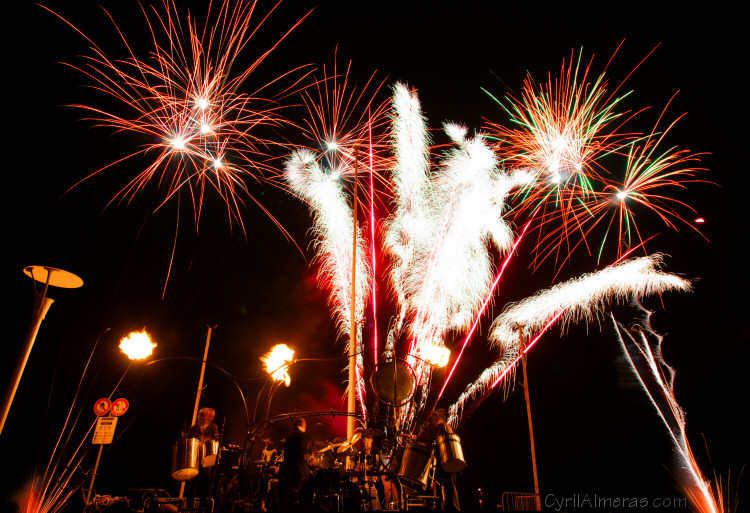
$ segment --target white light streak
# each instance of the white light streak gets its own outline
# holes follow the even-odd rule
[[[329,300],[340,335],[349,337],[351,329],[352,253],[353,245],[352,241],[354,228],[352,208],[348,205],[342,182],[332,179],[330,175],[321,168],[314,153],[308,150],[299,150],[294,152],[285,165],[285,177],[293,191],[308,203],[313,216],[316,254],[320,265],[318,273],[319,280],[330,287]],[[357,355],[357,390],[360,395],[364,387],[361,333],[371,278],[368,255],[368,244],[364,237],[365,231],[358,226],[357,234],[354,318],[357,326],[355,351]]]
[[[569,322],[577,322],[582,319],[587,321],[592,320],[610,301],[621,301],[633,295],[640,297],[672,290],[688,291],[692,288],[690,282],[673,274],[666,273],[656,270],[662,261],[662,256],[657,254],[652,256],[635,258],[606,268],[600,271],[583,275],[539,292],[533,296],[517,303],[507,306],[504,312],[494,321],[489,333],[489,340],[492,345],[507,347],[517,343],[520,328],[524,337],[531,337],[543,327],[547,322],[561,311],[565,311],[560,321],[564,329]]]
[[[542,331],[552,322],[560,322],[563,332],[567,324],[584,320],[589,321],[599,314],[608,303],[625,299],[633,296],[640,297],[672,290],[691,291],[690,282],[673,274],[666,273],[656,270],[663,259],[658,255],[636,258],[610,266],[600,271],[580,276],[542,291],[518,303],[508,305],[505,310],[492,324],[488,338],[490,343],[501,350],[501,357],[481,374],[478,379],[469,385],[454,404],[449,409],[450,423],[456,424],[467,401],[487,392],[494,383],[518,361],[522,343]]]
[[[688,499],[693,503],[695,510],[704,513],[715,513],[722,510],[718,506],[710,485],[703,476],[693,455],[685,431],[686,425],[684,412],[676,401],[674,390],[675,371],[662,359],[661,344],[664,338],[652,331],[649,320],[651,313],[646,311],[638,304],[636,305],[646,316],[632,329],[628,329],[610,315],[620,345],[630,367],[654,408],[667,429],[681,463],[678,467],[679,477],[687,477],[688,483],[683,484]]]

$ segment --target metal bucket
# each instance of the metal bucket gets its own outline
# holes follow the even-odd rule
[[[206,467],[210,467],[215,465],[217,460],[219,449],[219,442],[215,440],[207,440],[201,443],[201,466]]]
[[[448,473],[455,473],[463,471],[467,465],[464,458],[460,438],[457,434],[452,433],[438,436],[438,446],[443,470]]]
[[[199,439],[193,438],[189,438],[179,441],[173,445],[172,464],[172,478],[178,481],[186,481],[195,478],[199,472],[199,458],[201,450],[201,444]]]
[[[431,445],[413,441],[406,445],[400,465],[398,475],[400,479],[408,484],[422,488],[424,488],[428,485],[431,463],[434,450]]]

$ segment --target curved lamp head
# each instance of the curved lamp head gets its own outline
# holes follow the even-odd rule
[[[83,284],[83,280],[79,277],[67,271],[47,266],[28,266],[23,270],[24,274],[41,283],[62,288],[80,288]]]

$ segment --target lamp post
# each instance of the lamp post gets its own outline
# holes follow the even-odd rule
[[[541,501],[538,474],[536,454],[534,434],[533,429],[531,412],[529,386],[528,382],[527,369],[526,341],[521,328],[519,328],[519,333],[520,345],[522,348],[522,359],[523,385],[527,414],[527,420],[529,432],[531,456],[535,493],[535,500],[537,511],[541,511]]]
[[[0,419],[0,435],[6,421],[17,389],[41,324],[54,300],[46,296],[49,286],[64,288],[77,288],[83,285],[83,280],[72,273],[51,267],[37,266],[29,266],[24,269],[24,273],[34,280],[44,284],[41,293],[35,288],[34,304],[32,314],[32,321],[25,339],[24,348],[19,356],[13,377],[7,390]]]

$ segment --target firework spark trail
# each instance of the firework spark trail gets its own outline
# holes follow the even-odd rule
[[[672,274],[662,272],[657,269],[662,264],[662,256],[658,254],[648,257],[639,257],[610,266],[600,271],[583,275],[552,287],[513,305],[509,305],[505,310],[494,322],[490,331],[489,340],[492,346],[507,346],[516,343],[518,338],[518,331],[517,327],[521,327],[524,339],[530,337],[560,310],[567,309],[562,321],[563,330],[568,323],[583,320],[589,321],[610,301],[621,301],[631,294],[642,296],[661,293],[670,290],[690,291],[691,286],[689,281]]]
[[[677,118],[664,131],[657,132],[659,121],[652,132],[634,141],[628,143],[621,149],[626,161],[623,180],[608,179],[599,185],[601,189],[591,192],[589,202],[572,204],[565,214],[561,213],[548,214],[544,221],[546,225],[557,224],[540,237],[537,248],[538,255],[544,255],[559,249],[561,240],[568,240],[568,235],[575,231],[581,235],[581,239],[568,247],[567,261],[578,246],[586,243],[587,237],[600,225],[603,232],[596,258],[601,259],[611,231],[615,231],[615,249],[617,256],[621,256],[626,249],[638,245],[643,246],[644,238],[635,220],[635,209],[644,213],[651,212],[668,228],[677,230],[678,223],[686,225],[703,236],[697,228],[681,216],[680,209],[692,214],[696,211],[685,202],[669,195],[671,191],[687,188],[687,184],[693,182],[709,182],[693,178],[697,173],[705,170],[696,166],[700,155],[674,147],[663,150],[658,149],[666,135],[681,118]],[[565,224],[563,217],[568,217],[569,223]],[[567,224],[573,224],[572,230]]]
[[[376,285],[377,269],[376,265],[377,255],[375,244],[377,227],[375,215],[376,205],[375,207],[374,160],[372,132],[372,114],[368,111],[368,160],[370,172],[369,175],[369,181],[370,201],[369,206],[371,267],[373,276],[371,298],[373,322],[373,363],[378,362],[378,345],[377,310],[377,294]]]
[[[369,205],[372,239],[369,260],[364,240],[367,230],[358,228],[356,256],[357,274],[356,278],[357,302],[355,313],[358,329],[356,335],[356,396],[365,414],[364,362],[362,328],[367,296],[363,296],[363,290],[372,285],[370,296],[374,298],[375,280],[371,279],[375,263],[375,233],[374,212],[377,198],[374,184],[375,180],[384,181],[378,171],[386,167],[387,158],[383,156],[385,145],[381,127],[387,123],[387,103],[376,104],[376,98],[385,81],[376,81],[376,73],[372,74],[363,85],[356,84],[350,77],[352,62],[348,63],[344,71],[339,71],[338,62],[335,58],[330,76],[327,67],[323,65],[322,74],[311,87],[302,92],[302,99],[308,115],[304,120],[302,132],[307,141],[306,149],[297,151],[287,163],[287,169],[279,186],[291,190],[308,203],[316,218],[323,221],[316,225],[317,237],[316,254],[325,263],[320,270],[325,280],[334,286],[329,301],[337,312],[340,333],[349,334],[351,321],[350,313],[351,273],[353,217],[358,214],[347,206],[343,188],[344,178],[351,179],[355,195],[360,185],[357,181],[364,176],[369,182]],[[301,159],[306,161],[307,171],[296,170],[297,177],[293,179],[289,172]],[[312,190],[321,186],[327,191],[322,195]],[[312,187],[310,180],[320,182]],[[337,251],[339,256],[331,257]]]
[[[483,400],[489,391],[493,389],[515,370],[515,366],[520,360],[538,341],[545,332],[564,314],[566,310],[562,310],[552,318],[551,318],[533,339],[521,349],[521,343],[508,348],[503,348],[501,357],[489,367],[485,369],[477,380],[468,386],[458,399],[448,410],[448,421],[451,426],[456,427],[461,418],[465,404],[468,400],[480,395],[471,407],[476,408]]]
[[[643,317],[629,330],[610,313],[610,317],[619,343],[629,365],[666,428],[674,445],[681,462],[679,469],[683,487],[688,498],[700,513],[716,513],[724,510],[717,503],[710,484],[703,476],[694,457],[685,432],[685,414],[676,401],[674,390],[675,370],[665,363],[662,357],[661,348],[663,337],[655,333],[650,326],[650,312],[646,311],[636,300],[632,303]]]
[[[388,341],[388,350],[393,350],[394,339],[401,330],[411,304],[407,292],[407,283],[415,269],[415,257],[429,250],[434,232],[434,226],[428,216],[430,199],[429,166],[429,141],[426,125],[416,93],[409,90],[406,85],[398,83],[394,86],[393,97],[393,138],[392,143],[395,156],[395,165],[392,173],[394,205],[393,216],[385,223],[385,248],[391,257],[390,281],[396,296],[396,303],[399,309],[399,315],[394,327],[390,331]]]
[[[61,471],[59,470],[64,458],[64,453],[72,437],[83,409],[79,409],[74,418],[75,407],[79,399],[84,381],[90,367],[96,349],[99,343],[99,338],[97,338],[82,371],[75,393],[67,414],[44,471],[40,474],[35,470],[32,480],[28,488],[28,494],[22,505],[22,513],[54,513],[61,510],[66,506],[68,501],[84,483],[84,479],[75,480],[75,475],[89,448],[84,449],[86,439],[96,425],[95,421],[89,426],[88,430],[73,453],[68,459]]]
[[[421,257],[422,264],[417,266],[418,274],[407,293],[416,308],[410,330],[409,364],[415,369],[418,385],[422,382],[421,407],[428,394],[429,380],[427,374],[431,370],[421,356],[423,347],[443,346],[446,332],[452,330],[461,332],[467,330],[478,314],[490,288],[494,274],[492,253],[487,248],[492,245],[502,256],[512,247],[513,234],[503,219],[505,200],[522,174],[509,176],[497,171],[495,155],[481,136],[468,138],[464,127],[454,124],[445,125],[445,130],[457,147],[450,152],[441,163],[440,171],[433,179],[432,204],[433,216],[439,220],[439,227],[429,254]]]
[[[309,204],[314,221],[314,226],[316,253],[320,260],[319,279],[331,289],[329,301],[334,311],[335,319],[340,335],[349,335],[350,331],[352,276],[352,245],[353,223],[352,210],[347,203],[344,191],[340,181],[331,178],[331,174],[323,170],[316,159],[316,155],[308,150],[297,150],[287,161],[285,167],[286,179],[293,192]],[[371,272],[367,258],[356,258],[355,294],[356,302],[353,306],[358,329],[356,335],[357,370],[358,392],[361,395],[364,388],[362,373],[362,328],[366,303],[370,288]],[[357,255],[367,255],[367,244],[363,229],[357,228]]]
[[[481,316],[492,299],[497,287],[512,256],[515,252],[519,244],[531,223],[531,220],[526,223],[503,262],[478,313],[477,314],[472,325],[461,343],[461,348],[455,359],[453,364],[445,379],[441,388],[437,396],[438,401],[441,397],[460,361],[464,351],[480,320]]]
[[[435,179],[433,205],[446,208],[439,215],[441,219],[441,229],[432,249],[426,266],[419,266],[421,273],[415,289],[408,291],[414,304],[420,305],[412,331],[417,349],[421,343],[434,342],[430,338],[442,339],[447,329],[463,330],[469,327],[490,285],[493,274],[491,254],[485,249],[489,242],[502,256],[510,248],[513,237],[509,227],[502,219],[504,200],[511,188],[511,180],[496,172],[495,156],[480,137],[467,139],[464,127],[448,125],[446,131],[458,145],[443,162],[441,171]]]
[[[244,202],[240,195],[246,195],[263,208],[249,192],[245,179],[260,180],[271,170],[269,150],[279,144],[264,135],[266,128],[284,126],[288,121],[281,115],[279,101],[298,88],[302,77],[292,70],[256,86],[251,94],[239,92],[241,88],[247,88],[257,69],[268,56],[304,18],[297,22],[267,50],[239,72],[234,70],[238,58],[275,7],[255,25],[256,2],[222,2],[212,25],[210,19],[214,13],[210,12],[202,28],[188,14],[183,21],[174,1],[164,0],[162,9],[142,7],[152,46],[147,60],[137,56],[109,12],[105,10],[129,56],[120,60],[110,58],[103,49],[62,16],[48,9],[84,37],[90,45],[90,53],[81,65],[67,64],[92,79],[91,87],[114,100],[120,112],[83,104],[72,105],[91,113],[90,120],[99,126],[143,136],[146,141],[142,147],[89,175],[85,180],[128,159],[141,156],[147,164],[113,199],[130,200],[150,182],[166,188],[166,194],[156,210],[180,191],[186,188],[193,202],[196,224],[199,218],[206,189],[213,188],[226,204],[230,220],[242,225],[240,209]],[[282,80],[290,79],[291,84],[281,85]]]
[[[694,209],[686,203],[668,195],[666,189],[685,189],[687,183],[701,181],[694,178],[695,174],[705,169],[693,166],[698,162],[699,155],[672,147],[665,150],[658,149],[667,134],[681,118],[675,119],[663,132],[657,132],[658,125],[666,110],[668,103],[657,122],[653,132],[644,138],[628,144],[627,161],[624,180],[619,184],[611,184],[605,190],[606,195],[613,195],[604,200],[610,205],[614,204],[616,208],[611,217],[610,226],[617,218],[617,244],[618,248],[630,245],[634,242],[642,242],[642,236],[634,220],[633,210],[634,206],[654,212],[663,224],[672,229],[677,229],[676,222],[684,223],[700,233],[691,223],[685,221],[679,214],[677,209],[684,209],[695,214]]]
[[[592,191],[592,180],[600,177],[600,170],[595,167],[597,158],[616,149],[628,137],[617,134],[619,126],[613,130],[604,131],[623,115],[614,109],[627,95],[615,97],[607,93],[607,83],[603,73],[590,84],[588,80],[591,62],[581,71],[581,53],[576,60],[572,54],[569,67],[563,63],[559,78],[549,80],[538,88],[530,76],[525,79],[521,98],[507,97],[508,106],[498,101],[510,118],[511,123],[521,128],[511,128],[488,122],[489,132],[499,141],[498,148],[506,163],[514,167],[527,167],[536,171],[543,181],[552,181],[557,192],[567,193],[568,198],[556,205],[565,209],[566,202],[576,195],[585,195]],[[557,186],[570,181],[577,186],[572,189]],[[536,191],[537,199],[547,196],[547,192],[543,189]],[[555,201],[561,200],[560,196],[554,196]]]
[[[633,295],[640,297],[670,290],[690,291],[691,286],[689,281],[672,274],[662,272],[657,269],[662,259],[660,255],[636,258],[612,265],[598,272],[586,274],[551,287],[515,304],[508,305],[504,311],[492,324],[488,338],[491,345],[502,348],[502,357],[482,373],[478,380],[470,384],[458,400],[448,409],[452,422],[456,422],[467,400],[495,386],[498,379],[509,367],[518,361],[521,341],[530,339],[536,333],[543,332],[555,321],[560,320],[563,332],[568,324],[582,320],[591,321],[610,301],[620,301]]]

